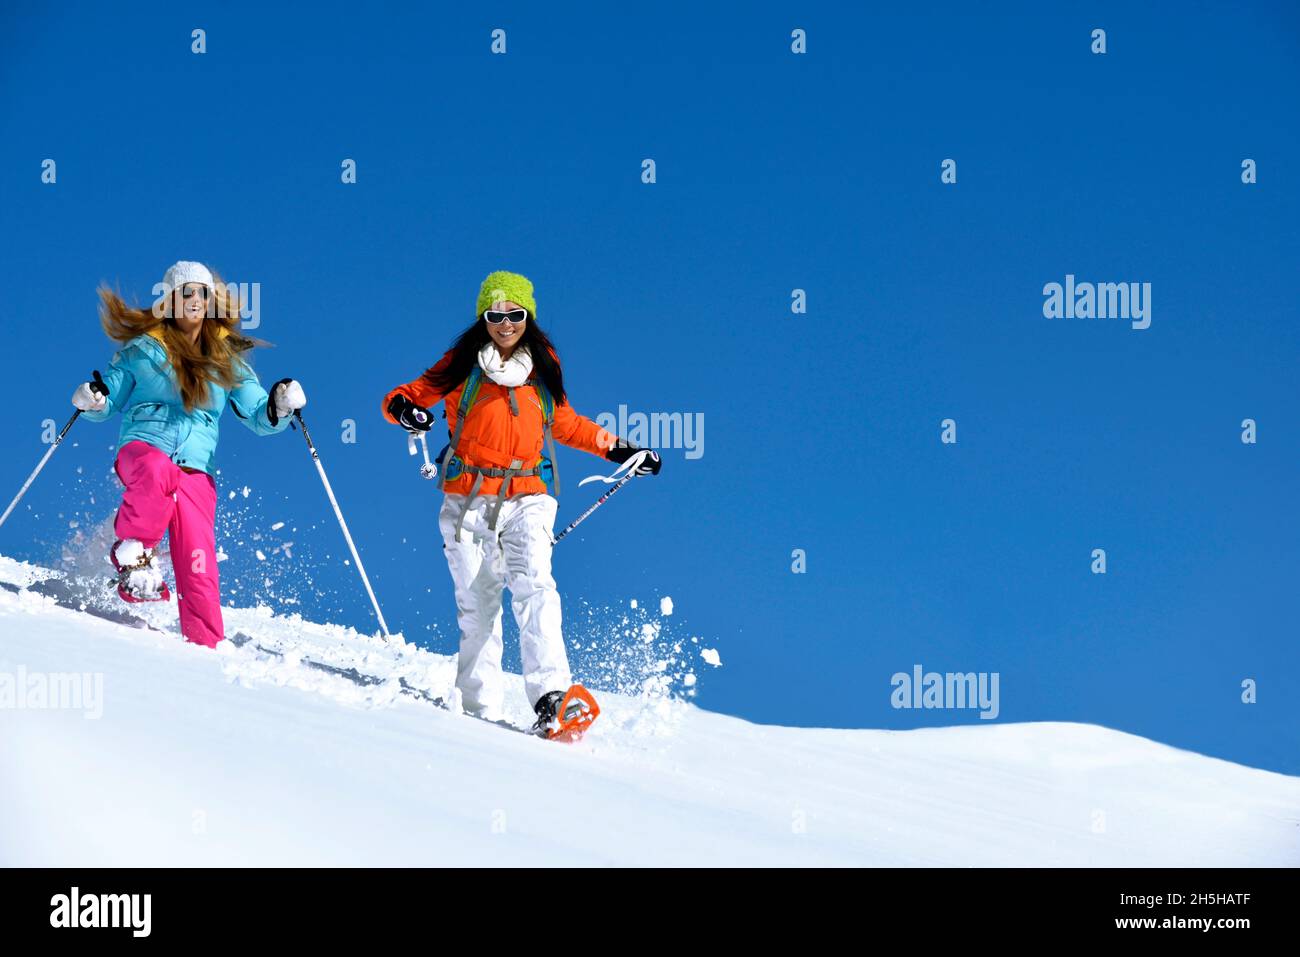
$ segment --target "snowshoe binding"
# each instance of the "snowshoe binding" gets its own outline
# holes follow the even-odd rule
[[[579,684],[574,684],[567,692],[555,691],[549,692],[540,699],[535,707],[538,717],[531,729],[532,733],[552,740],[575,741],[582,736],[600,714],[600,707],[590,693]]]
[[[153,562],[153,549],[144,547],[136,538],[116,541],[110,552],[110,559],[118,573],[117,584],[118,595],[125,601],[135,603],[170,600],[170,592],[161,572]]]

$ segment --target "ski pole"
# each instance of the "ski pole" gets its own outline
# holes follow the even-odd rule
[[[437,478],[437,466],[431,462],[428,451],[426,434],[422,432],[418,436],[418,442],[423,452],[424,464],[420,466],[420,473],[426,479]],[[408,454],[414,456],[417,452],[416,448],[417,438],[415,434],[408,434]]]
[[[81,410],[77,409],[70,418],[51,444],[33,471],[4,512],[0,517],[1,527],[38,476],[81,414]],[[102,379],[99,371],[95,370],[93,374],[94,381],[90,385],[91,389],[99,395],[105,396],[109,395],[109,391]]]
[[[383,633],[386,638],[391,636],[362,563],[320,459],[300,410],[295,410],[294,415],[302,432],[348,546],[376,614]]]
[[[594,512],[630,480],[635,477],[635,473],[629,472],[620,479],[597,499],[590,507],[552,539],[553,546],[573,530]]]
[[[584,512],[551,540],[555,544],[592,514],[631,479],[635,477],[638,469],[648,453],[643,449],[632,456],[609,477],[598,475],[588,477],[579,482],[579,486],[591,481],[613,482],[614,484]],[[613,476],[625,470],[625,474],[615,482]]]

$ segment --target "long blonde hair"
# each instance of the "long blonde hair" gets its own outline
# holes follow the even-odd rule
[[[101,324],[107,336],[120,343],[125,343],[141,335],[153,335],[164,346],[174,371],[185,409],[189,412],[208,399],[210,382],[229,390],[237,383],[240,373],[241,354],[262,343],[239,333],[239,304],[235,290],[227,285],[213,272],[214,282],[208,312],[202,323],[198,340],[194,343],[178,326],[170,315],[173,298],[172,290],[147,309],[128,306],[118,293],[103,285],[99,290]]]

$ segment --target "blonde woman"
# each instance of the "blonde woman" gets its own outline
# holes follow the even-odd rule
[[[122,344],[100,383],[82,383],[71,400],[90,421],[103,421],[116,412],[122,415],[115,469],[125,488],[115,522],[117,540],[108,556],[118,572],[118,594],[127,602],[168,600],[171,592],[154,562],[154,550],[167,532],[179,596],[181,631],[187,641],[214,648],[224,637],[215,544],[216,491],[212,473],[219,419],[228,405],[243,424],[260,436],[281,432],[307,400],[300,385],[292,379],[279,380],[268,395],[244,357],[256,342],[239,334],[239,306],[225,285],[202,263],[181,261],[166,270],[163,295],[150,310],[128,307],[117,294],[101,288],[100,322],[109,337]]]

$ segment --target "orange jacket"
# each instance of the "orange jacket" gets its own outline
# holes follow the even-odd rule
[[[516,388],[519,415],[512,415],[507,389],[484,375],[474,404],[468,414],[456,453],[467,465],[508,468],[512,459],[522,460],[525,468],[535,466],[543,454],[545,420],[540,398],[535,389],[527,385]],[[603,457],[618,439],[591,420],[576,413],[569,404],[555,404],[552,432],[555,441]],[[438,392],[430,382],[430,375],[451,361],[449,350],[434,366],[414,381],[396,387],[383,399],[383,415],[389,422],[397,422],[387,409],[393,397],[399,394],[426,408],[433,408],[440,400],[445,402],[449,440],[456,427],[459,404],[464,383],[445,394]],[[545,484],[537,475],[512,478],[509,496],[547,492]],[[468,494],[476,476],[466,472],[445,484],[445,493]],[[479,495],[499,494],[502,479],[484,477]]]

